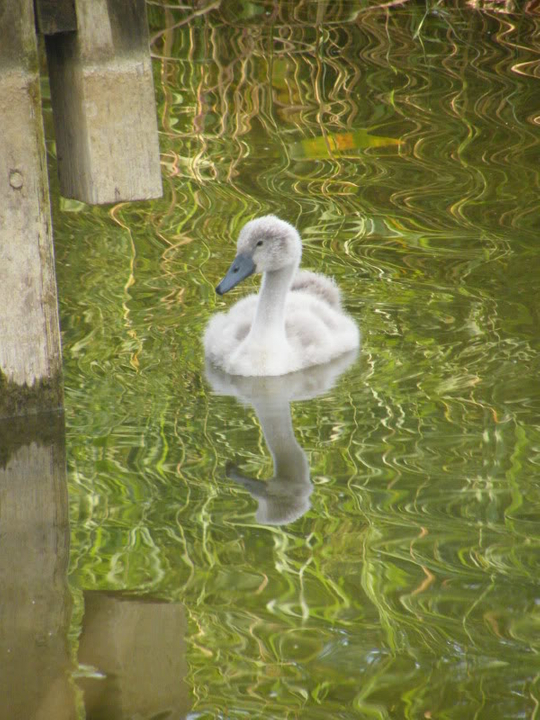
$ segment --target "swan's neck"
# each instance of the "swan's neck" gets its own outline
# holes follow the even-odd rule
[[[250,339],[256,341],[263,340],[274,343],[285,339],[285,307],[287,294],[299,263],[295,263],[275,271],[268,271],[264,273],[255,316],[250,333]]]
[[[290,408],[288,400],[274,399],[254,402],[254,408],[257,414],[268,447],[272,455],[274,463],[274,476],[283,479],[288,478],[292,484],[299,484],[309,483],[309,467],[306,455],[296,440],[293,429]]]

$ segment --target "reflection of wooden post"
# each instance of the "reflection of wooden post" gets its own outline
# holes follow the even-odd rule
[[[62,404],[61,370],[61,354],[45,149],[43,133],[38,65],[32,0],[2,0],[0,12],[0,308],[0,417],[42,407],[56,407]]]
[[[67,582],[69,538],[67,491],[62,418],[51,416],[0,423],[0,647],[3,651],[0,678],[0,720],[33,719],[73,720],[77,717],[73,691],[68,676],[71,665],[67,640],[71,606]]]
[[[156,115],[151,62],[149,52],[145,0],[76,0],[77,32],[46,36],[46,44],[56,138],[61,194],[95,204],[159,197],[162,192]]]
[[[102,718],[109,720],[123,720],[128,718],[185,717],[189,709],[189,699],[184,680],[187,670],[185,656],[185,643],[186,623],[182,604],[161,602],[157,600],[95,592],[85,592],[85,611],[79,645],[79,663],[95,668],[105,677],[79,680],[83,692],[87,719]]]

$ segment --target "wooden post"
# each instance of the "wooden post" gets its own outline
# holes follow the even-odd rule
[[[43,128],[34,17],[32,0],[2,0],[0,11],[0,214],[0,417],[46,408],[58,407],[62,404],[61,353],[46,159]]]
[[[95,204],[160,197],[162,192],[156,113],[151,63],[149,51],[145,0],[76,0],[77,32],[45,36],[56,138],[59,177],[62,195]]]
[[[41,415],[5,420],[0,422],[0,636],[2,667],[0,675],[0,720],[11,720],[15,718],[53,718],[57,720],[73,720],[77,717],[74,690],[68,674],[72,665],[67,637],[70,623],[71,600],[67,582],[69,551],[68,499],[65,460],[64,425],[62,415],[50,413],[45,422]]]
[[[36,22],[38,30],[41,34],[54,34],[59,32],[76,31],[77,25],[75,6],[75,0],[35,0]]]

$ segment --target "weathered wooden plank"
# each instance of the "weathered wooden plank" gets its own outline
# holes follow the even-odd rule
[[[77,23],[74,0],[35,0],[35,8],[37,27],[39,32],[43,34],[55,34],[61,32],[76,31],[77,27]]]
[[[74,720],[77,716],[74,692],[67,673],[72,666],[67,639],[70,617],[71,602],[67,581],[69,554],[68,502],[63,419],[58,415],[48,414],[0,421],[0,618],[0,642],[4,655],[0,677],[0,720],[12,720],[16,718],[54,718],[58,720]]]
[[[159,197],[162,193],[156,113],[145,4],[144,0],[76,0],[78,31],[46,37],[46,46],[50,80],[61,192],[66,196],[94,204]]]
[[[58,407],[62,404],[61,353],[46,158],[43,131],[35,30],[32,0],[3,0],[0,12],[0,127],[0,417],[46,408]]]

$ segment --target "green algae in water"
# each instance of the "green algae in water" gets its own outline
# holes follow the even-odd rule
[[[49,379],[36,381],[31,387],[26,384],[21,385],[7,379],[4,373],[0,372],[0,418],[6,418],[42,412],[53,412],[61,409],[63,404],[63,381],[61,372]]]

